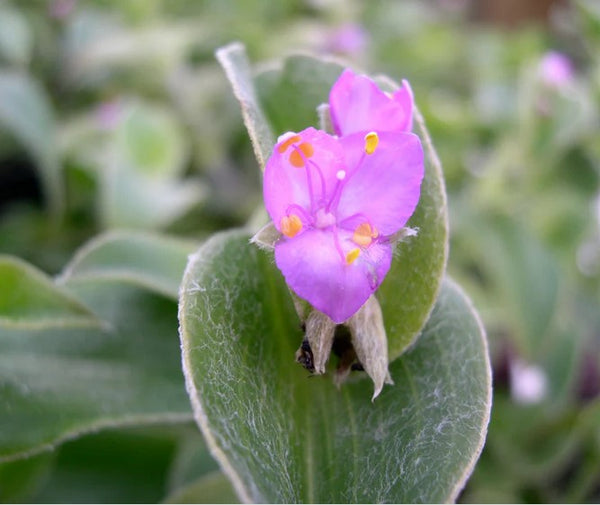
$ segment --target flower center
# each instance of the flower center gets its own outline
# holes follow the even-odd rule
[[[356,166],[338,170],[335,174],[335,187],[326,201],[327,190],[325,178],[323,172],[317,163],[312,159],[315,153],[313,144],[302,139],[300,135],[291,133],[281,139],[280,143],[277,147],[278,152],[282,154],[288,152],[288,162],[294,167],[305,171],[308,194],[310,202],[310,208],[306,209],[294,203],[290,204],[287,210],[287,215],[280,220],[280,228],[283,235],[291,239],[302,231],[305,226],[309,228],[326,229],[330,228],[334,239],[334,243],[342,261],[347,265],[353,264],[360,255],[362,251],[367,249],[379,235],[378,231],[365,216],[358,214],[345,219],[339,224],[337,217],[337,209],[344,187],[352,177],[362,166],[366,156],[372,155],[378,147],[379,138],[376,132],[370,132],[365,135],[364,142],[364,151]],[[357,247],[345,251],[340,238],[339,229],[350,231],[349,224],[343,225],[348,221],[356,223],[358,218],[359,223],[354,229],[351,240]],[[320,193],[313,186],[314,176],[310,173],[317,173],[317,185],[320,181]]]
[[[325,208],[321,208],[316,212],[316,216],[315,226],[318,228],[326,228],[335,224],[336,224],[336,218],[333,213],[327,212]]]

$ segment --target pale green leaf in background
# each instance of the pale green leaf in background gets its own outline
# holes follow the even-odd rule
[[[18,139],[31,155],[37,166],[49,209],[55,215],[61,215],[64,204],[64,190],[62,181],[61,166],[56,145],[54,115],[48,99],[44,91],[37,82],[25,73],[13,71],[0,71],[0,125]]]
[[[0,7],[0,57],[6,60],[10,63],[18,65],[26,65],[30,59],[33,46],[33,39],[31,30],[26,18],[17,10],[12,8],[5,2]]]
[[[181,276],[187,262],[187,258],[198,246],[197,242],[162,235],[132,230],[119,230],[107,232],[98,236],[81,248],[66,267],[58,280],[62,283],[74,280],[107,278],[130,279],[173,299],[177,299]]]
[[[283,280],[267,254],[248,243],[249,235],[239,231],[214,236],[192,257],[185,274],[180,299],[180,328],[187,385],[196,418],[212,451],[243,501],[274,502],[438,502],[454,500],[471,472],[484,442],[490,408],[491,383],[486,341],[481,325],[468,300],[452,282],[446,282],[431,318],[414,348],[389,365],[395,386],[387,386],[372,404],[372,383],[361,373],[337,391],[330,376],[309,378],[308,372],[294,362],[294,353],[302,339],[300,324]]]
[[[100,175],[101,182],[100,211],[104,227],[109,228],[129,228],[152,229],[164,227],[180,217],[203,200],[206,195],[206,188],[197,180],[179,180],[175,179],[161,180],[154,180],[140,175],[139,170],[126,162],[119,155],[107,160]]]
[[[122,117],[116,128],[117,148],[123,156],[125,162],[141,174],[159,180],[165,180],[182,175],[189,152],[183,128],[173,113],[167,108],[163,108],[141,102],[132,102],[120,112]]]
[[[51,279],[34,267],[15,257],[0,255],[0,313],[0,327],[29,329],[73,326],[78,327],[99,327],[100,322],[93,312],[72,296],[65,290],[55,285]]]
[[[191,420],[189,401],[183,386],[176,318],[175,287],[181,277],[185,258],[189,251],[189,244],[171,239],[161,241],[159,237],[132,234],[129,238],[112,234],[84,248],[63,277],[63,286],[53,288],[49,280],[26,283],[23,287],[18,310],[38,313],[40,295],[46,304],[45,293],[67,292],[91,313],[97,323],[91,327],[39,325],[35,329],[21,328],[0,322],[0,461],[24,457],[54,446],[60,442],[103,427],[162,422],[175,423]],[[61,299],[55,294],[59,308]]]

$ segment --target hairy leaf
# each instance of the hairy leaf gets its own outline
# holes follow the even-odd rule
[[[160,422],[178,422],[191,420],[189,401],[184,391],[177,328],[175,297],[189,244],[157,236],[134,234],[127,236],[111,234],[83,248],[62,278],[64,285],[59,288],[41,273],[19,263],[11,285],[9,275],[0,271],[2,286],[11,297],[3,304],[14,313],[23,314],[36,324],[17,324],[0,319],[0,461],[15,459],[39,452],[60,442],[103,427]],[[81,313],[94,324],[80,324]],[[40,315],[55,319],[36,320]],[[15,261],[6,263],[12,269]]]
[[[248,243],[249,233],[231,232],[213,237],[192,257],[185,274],[180,298],[180,329],[187,386],[197,420],[212,451],[243,501],[274,502],[437,502],[453,500],[466,481],[481,450],[489,417],[491,385],[487,347],[482,328],[468,300],[452,282],[446,282],[430,319],[416,345],[389,366],[395,386],[387,386],[372,404],[372,383],[361,373],[337,391],[330,374],[309,379],[307,372],[292,361],[302,338],[299,322],[285,284],[268,255]]]

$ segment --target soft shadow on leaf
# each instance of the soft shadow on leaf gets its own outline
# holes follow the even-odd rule
[[[187,426],[159,426],[104,430],[99,433],[92,433],[64,444],[53,453],[54,459],[51,471],[30,501],[36,503],[156,503],[163,497],[168,470],[180,433]],[[22,462],[5,463],[8,467]]]
[[[0,463],[0,503],[33,503],[36,495],[41,487],[45,484],[52,469],[55,457],[54,453],[44,453],[28,458],[10,462]]]
[[[386,386],[377,401],[371,403],[372,383],[361,374],[337,391],[329,375],[309,379],[306,371],[293,363],[294,353],[302,338],[299,322],[281,276],[267,254],[248,243],[249,234],[237,231],[214,236],[190,260],[182,287],[180,305],[180,328],[187,385],[197,420],[213,453],[243,501],[272,502],[436,502],[454,500],[467,479],[482,448],[489,417],[491,386],[486,340],[480,322],[467,299],[453,282],[445,282],[432,316],[415,346],[389,366],[396,386]]]
[[[47,97],[39,85],[28,74],[11,71],[1,71],[0,76],[0,126],[9,131],[17,138],[35,159],[47,200],[49,210],[55,215],[62,213],[64,205],[64,190],[61,177],[61,167],[58,154],[53,113]]]
[[[221,471],[216,471],[202,477],[182,488],[174,492],[165,499],[163,503],[239,503],[231,484],[225,475]]]

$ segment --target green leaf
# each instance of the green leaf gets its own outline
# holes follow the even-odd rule
[[[102,277],[78,278],[75,274],[66,284],[66,289],[85,306],[93,307],[95,318],[102,322],[91,327],[40,325],[36,328],[19,328],[14,325],[0,324],[0,401],[3,411],[0,421],[0,461],[24,457],[51,447],[64,440],[104,427],[147,423],[188,421],[191,417],[189,401],[183,388],[177,332],[176,307],[171,294],[168,298],[150,291],[136,279]],[[20,309],[33,313],[38,310],[38,304]]]
[[[176,300],[182,275],[189,255],[197,248],[198,243],[149,233],[122,230],[108,232],[93,239],[78,251],[61,276],[60,281],[94,279],[122,279],[135,281],[151,290]]]
[[[44,484],[29,501],[35,503],[156,503],[162,499],[172,457],[180,437],[181,426],[160,426],[113,429],[87,435],[77,440],[67,442],[54,452],[54,465]],[[23,462],[19,461],[4,465],[14,465]]]
[[[202,477],[169,495],[164,501],[164,503],[187,503],[191,504],[200,503],[238,503],[236,495],[227,477],[221,471],[215,471]]]
[[[148,177],[163,180],[182,175],[188,153],[188,149],[184,142],[185,136],[181,126],[174,115],[168,108],[164,108],[135,101],[122,111],[124,117],[117,126],[116,135],[118,147],[124,158],[136,172]]]
[[[28,329],[72,326],[99,327],[99,321],[92,312],[63,289],[56,286],[50,278],[32,266],[15,257],[0,255],[0,328],[23,328]]]
[[[33,46],[33,40],[32,33],[25,17],[22,13],[15,9],[11,9],[5,2],[0,8],[0,56],[14,64],[23,65],[29,62]]]
[[[243,501],[272,502],[440,502],[454,500],[471,472],[483,444],[489,416],[491,388],[487,346],[482,327],[468,300],[452,282],[446,282],[430,319],[416,345],[389,366],[396,385],[386,387],[375,402],[371,403],[372,385],[361,371],[338,391],[329,375],[309,379],[305,370],[291,362],[302,338],[299,322],[282,278],[267,254],[248,244],[248,234],[239,231],[214,236],[192,257],[183,280],[180,302],[180,329],[187,386],[198,423],[213,453]]]
[[[469,227],[461,231],[462,248],[465,254],[474,259],[500,298],[492,301],[503,310],[503,323],[510,324],[511,334],[519,348],[520,353],[525,359],[534,360],[545,350],[549,327],[557,308],[559,278],[558,267],[554,258],[527,228],[513,220],[499,215],[476,215],[471,212],[462,219]]]
[[[274,144],[273,133],[258,102],[252,79],[250,67],[248,63],[244,46],[238,43],[233,43],[216,51],[217,58],[225,71],[226,75],[241,106],[243,118],[250,137],[259,166],[263,169]]]
[[[385,316],[389,355],[391,360],[395,359],[414,342],[428,317],[440,288],[445,269],[448,251],[448,229],[446,196],[441,165],[430,139],[421,114],[415,108],[415,133],[421,137],[425,153],[426,174],[422,185],[420,202],[408,225],[419,230],[418,234],[398,246],[392,268],[378,292],[378,296]],[[344,68],[339,64],[306,56],[292,56],[285,61],[282,68],[269,70],[257,76],[256,87],[261,103],[252,103],[254,113],[244,119],[251,138],[259,131],[271,129],[279,134],[292,130],[297,131],[317,123],[317,107],[328,100],[329,90]],[[238,67],[247,73],[247,63],[243,49],[235,45],[235,59],[227,60],[232,73]],[[270,155],[272,144],[268,137],[262,137],[263,155]],[[383,79],[383,84],[390,90],[398,86],[392,81]],[[236,83],[230,78],[235,91]],[[266,114],[261,113],[261,104]],[[248,105],[242,102],[242,109]],[[251,89],[250,83],[245,84]]]
[[[425,162],[425,177],[422,184],[420,201],[415,212],[409,221],[408,226],[418,229],[418,235],[397,247],[390,271],[378,291],[378,295],[385,317],[390,361],[400,355],[414,342],[428,317],[438,294],[446,266],[448,251],[448,224],[446,194],[441,165],[419,111],[415,109],[416,133],[421,137],[426,155]]]
[[[269,70],[258,75],[256,79],[256,85],[260,100],[266,112],[267,117],[274,131],[279,134],[289,131],[299,131],[318,124],[317,106],[328,101],[330,89],[341,73],[344,67],[332,61],[316,59],[308,56],[291,56],[284,61],[281,68]]]
[[[54,460],[54,454],[50,453],[45,453],[25,459],[4,463],[0,463],[0,503],[33,503],[36,495],[39,490],[45,483],[51,471]]]
[[[38,168],[50,211],[57,215],[63,212],[64,201],[64,190],[61,177],[61,167],[58,154],[53,113],[49,101],[41,87],[28,74],[9,71],[0,71],[0,125],[13,134],[33,156]]]
[[[171,464],[168,481],[168,494],[170,495],[174,493],[206,475],[214,472],[219,469],[217,462],[211,457],[210,452],[203,438],[196,425],[194,423],[187,432],[180,439],[177,450]]]
[[[161,180],[141,176],[134,167],[117,156],[102,167],[101,178],[101,199],[100,211],[103,223],[108,228],[137,228],[152,229],[166,226],[181,216],[202,200],[206,193],[204,186],[197,180],[192,179],[184,180],[173,179]]]

